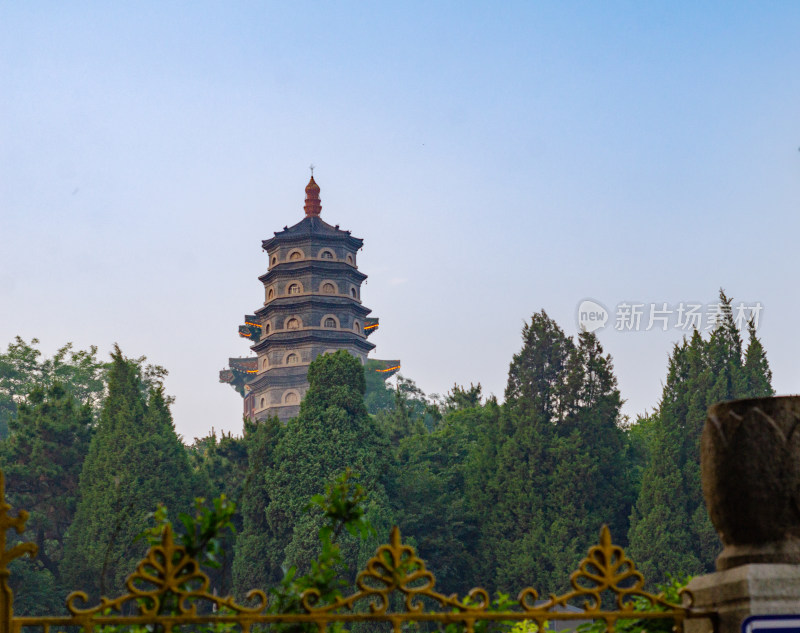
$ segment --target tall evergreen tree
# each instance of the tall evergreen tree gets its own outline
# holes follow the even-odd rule
[[[745,354],[744,369],[746,385],[746,397],[766,397],[773,396],[775,392],[772,386],[772,374],[763,345],[757,336],[754,322],[752,318],[748,323],[749,342]]]
[[[489,548],[495,558],[495,582],[498,589],[509,591],[527,584],[549,582],[551,569],[545,548],[549,526],[547,493],[551,474],[554,470],[552,446],[556,431],[555,424],[563,419],[568,401],[566,389],[569,359],[574,352],[574,345],[554,321],[543,311],[533,315],[530,323],[523,327],[523,349],[513,357],[510,367],[504,411],[508,433],[498,450],[496,471],[488,485],[497,495],[490,506],[495,510],[484,520],[482,528]]]
[[[248,469],[242,484],[242,498],[241,502],[242,528],[236,539],[233,569],[233,585],[237,594],[243,597],[251,589],[273,586],[282,578],[285,543],[278,538],[267,520],[266,510],[272,500],[272,492],[267,476],[277,467],[274,458],[276,446],[284,428],[275,416],[259,422],[245,422],[244,442],[247,452]]]
[[[553,466],[547,491],[548,552],[552,562],[548,590],[567,590],[569,577],[590,545],[595,543],[602,525],[607,523],[616,540],[624,544],[628,528],[628,517],[633,499],[633,492],[628,471],[628,456],[624,432],[619,426],[622,401],[613,372],[612,362],[593,333],[582,332],[570,357],[568,374],[565,387],[566,417],[558,423],[549,451],[549,461]]]
[[[309,388],[301,404],[299,416],[289,421],[272,449],[261,451],[266,455],[263,481],[257,482],[262,502],[268,502],[266,508],[250,507],[247,512],[258,526],[260,510],[266,512],[267,542],[237,549],[236,578],[258,580],[275,578],[275,569],[296,566],[303,574],[318,554],[319,543],[318,534],[322,516],[305,512],[311,495],[323,492],[326,484],[349,467],[359,476],[359,483],[370,492],[368,517],[384,538],[392,521],[384,489],[384,479],[388,464],[388,440],[368,414],[364,402],[365,380],[361,363],[344,350],[320,356],[310,364],[308,374]],[[366,544],[343,534],[341,542],[343,554],[352,569],[374,552],[377,541]],[[267,559],[250,563],[240,559],[255,550],[266,552]],[[251,564],[262,564],[261,570],[248,568]],[[237,588],[244,588],[243,581],[237,581]]]
[[[624,433],[619,426],[621,399],[611,361],[593,334],[584,332],[578,336],[577,346],[544,312],[535,314],[523,330],[523,348],[512,360],[501,427],[505,431],[496,454],[496,471],[486,486],[496,496],[489,503],[496,511],[483,520],[482,530],[490,552],[495,556],[495,582],[504,591],[531,584],[547,591],[565,590],[567,578],[587,549],[596,540],[601,524],[608,523],[617,536],[627,533],[627,517],[632,499]]]
[[[385,374],[380,371],[384,369],[385,365],[379,361],[372,359],[368,359],[364,368],[366,389],[364,398],[367,409],[370,414],[376,414],[381,411],[388,411],[394,408],[394,397],[393,390],[386,383]]]
[[[510,366],[507,386],[505,392],[505,401],[515,413],[549,423],[562,419],[566,403],[567,394],[565,390],[569,358],[574,349],[574,345],[570,338],[566,336],[556,322],[549,318],[545,311],[533,314],[530,323],[525,324],[522,331],[523,347],[519,353],[514,355]]]
[[[146,517],[158,503],[164,503],[175,512],[189,511],[194,486],[191,469],[185,449],[175,433],[168,406],[160,388],[151,389],[146,401],[140,368],[135,362],[124,358],[119,348],[115,346],[108,382],[108,395],[104,402],[99,422],[80,476],[79,499],[75,518],[69,529],[61,572],[71,585],[81,587],[95,595],[120,587],[145,549],[144,542],[135,540],[146,524]]]
[[[661,401],[654,417],[655,424],[649,462],[642,475],[642,485],[631,517],[630,550],[650,582],[663,582],[667,574],[711,572],[714,567],[714,560],[721,547],[718,537],[709,520],[702,495],[699,460],[701,435],[708,407],[716,402],[757,395],[772,394],[771,375],[763,348],[752,330],[748,348],[743,358],[741,337],[733,319],[730,299],[721,290],[718,318],[709,338],[705,339],[695,330],[690,340],[676,346],[672,355]]]

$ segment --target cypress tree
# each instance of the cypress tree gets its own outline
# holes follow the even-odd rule
[[[630,551],[651,582],[663,582],[668,574],[695,574],[713,571],[715,558],[722,546],[708,516],[702,494],[700,475],[700,440],[708,407],[716,402],[758,395],[772,395],[771,374],[763,348],[751,328],[749,346],[743,357],[741,337],[732,315],[731,300],[720,290],[719,318],[707,341],[695,330],[691,339],[674,348],[661,402],[656,413],[652,448],[649,461],[643,472],[641,489],[631,518]]]
[[[275,577],[275,570],[296,566],[301,574],[306,572],[319,553],[318,531],[322,524],[322,516],[306,512],[311,495],[324,492],[325,485],[349,467],[359,476],[358,482],[371,493],[366,515],[384,540],[392,521],[384,487],[384,480],[388,465],[388,440],[368,414],[364,402],[365,382],[362,364],[347,352],[342,350],[332,354],[321,355],[310,364],[308,374],[309,388],[301,404],[299,416],[289,421],[269,454],[263,480],[256,483],[263,492],[260,497],[266,508],[250,507],[248,513],[256,526],[260,520],[258,512],[265,512],[267,533],[261,537],[268,541],[237,549],[237,588],[243,589],[246,580],[267,582]],[[352,570],[372,554],[378,543],[377,539],[366,544],[344,533],[340,542],[344,558]],[[261,570],[247,569],[249,565],[243,558],[248,550],[265,552]]]
[[[653,582],[661,582],[666,579],[666,574],[697,574],[703,570],[690,530],[693,508],[689,501],[686,477],[683,471],[686,466],[687,436],[684,423],[688,412],[685,395],[689,392],[689,385],[696,382],[698,371],[701,367],[703,341],[696,331],[691,340],[675,346],[670,362],[668,375],[658,412],[653,417],[653,447],[642,476],[642,482],[637,501],[631,515],[631,526],[629,534],[630,553],[647,579]]]
[[[498,451],[496,472],[488,486],[497,494],[491,505],[494,510],[482,526],[489,547],[495,558],[495,584],[498,589],[508,591],[530,584],[549,582],[552,566],[547,556],[546,542],[549,529],[548,502],[548,488],[554,468],[552,447],[555,434],[555,424],[563,419],[568,400],[566,390],[569,360],[575,346],[554,321],[543,311],[533,315],[530,323],[523,327],[523,348],[513,358],[510,365],[503,424],[508,433]]]
[[[569,574],[575,569],[588,548],[597,541],[601,525],[607,524],[618,543],[625,543],[633,494],[628,471],[626,441],[622,429],[618,426],[622,402],[610,356],[606,355],[594,333],[582,332],[571,355],[565,388],[566,414],[564,420],[556,423],[556,430],[549,448],[549,462],[554,466],[547,492],[548,551],[552,562],[548,590],[567,590]]]
[[[167,403],[160,388],[151,389],[147,400],[139,366],[135,362],[124,358],[119,348],[115,346],[108,382],[108,394],[103,404],[99,422],[80,475],[79,500],[74,520],[68,531],[64,559],[61,567],[62,575],[71,585],[82,587],[95,597],[123,586],[123,582],[145,550],[144,542],[135,540],[146,526],[148,515],[158,503],[164,503],[175,513],[189,511],[193,487],[191,470],[186,452],[175,432]]]
[[[259,422],[245,422],[244,443],[247,450],[248,469],[243,483],[241,504],[242,528],[236,539],[233,567],[233,585],[237,595],[243,597],[251,589],[273,586],[282,578],[283,549],[285,545],[273,531],[267,520],[266,509],[270,503],[272,496],[266,475],[275,469],[274,452],[283,428],[277,418],[269,418]]]
[[[622,403],[611,360],[592,333],[581,332],[576,345],[545,312],[539,312],[523,328],[523,347],[511,362],[503,416],[498,428],[502,434],[496,457],[496,472],[487,485],[495,499],[484,502],[496,510],[483,520],[482,531],[494,561],[495,583],[504,591],[531,584],[547,591],[566,589],[566,581],[589,546],[595,542],[601,525],[608,522],[618,541],[624,541],[632,495],[626,461],[627,451],[624,433],[618,425]]]
[[[519,353],[514,355],[510,367],[505,396],[506,402],[515,413],[528,417],[534,417],[544,422],[555,422],[563,417],[566,397],[565,385],[568,371],[567,365],[574,346],[572,340],[566,336],[559,326],[543,310],[532,316],[530,324],[526,323],[522,330],[523,348]]]
[[[746,397],[766,397],[773,396],[775,392],[772,386],[772,373],[767,360],[765,351],[761,342],[756,335],[755,322],[751,319],[748,323],[749,342],[745,354],[744,370],[746,385]]]

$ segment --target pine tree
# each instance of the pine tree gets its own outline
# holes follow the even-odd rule
[[[30,511],[30,518],[20,539],[37,543],[38,555],[35,560],[24,559],[15,563],[12,587],[22,598],[14,606],[19,613],[41,613],[43,608],[61,606],[63,595],[58,589],[60,582],[59,565],[64,553],[63,535],[73,519],[77,503],[79,474],[89,446],[92,428],[92,413],[89,405],[82,406],[58,382],[46,390],[37,386],[19,407],[18,415],[10,420],[10,437],[0,445],[0,466],[5,473],[8,499],[12,506]]]
[[[173,513],[189,511],[194,486],[187,454],[175,432],[167,404],[160,388],[151,389],[147,400],[140,370],[136,362],[124,358],[119,348],[115,346],[108,382],[108,395],[103,404],[99,422],[80,475],[79,500],[74,520],[68,531],[64,559],[61,566],[62,575],[72,586],[80,586],[95,596],[121,586],[145,548],[143,541],[134,541],[146,525],[146,518],[159,502],[167,505]]]
[[[42,353],[37,348],[39,341],[34,338],[29,344],[17,335],[5,353],[0,353],[0,439],[7,437],[10,420],[17,415],[17,405],[36,387],[46,390],[56,384],[76,398],[80,405],[89,404],[96,413],[96,406],[102,394],[104,387],[105,364],[99,362],[96,357],[97,349],[94,345],[87,350],[73,350],[72,343],[68,343],[57,350],[53,357],[41,360]]]

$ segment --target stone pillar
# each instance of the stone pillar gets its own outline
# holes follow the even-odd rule
[[[717,612],[718,633],[738,633],[745,618],[752,615],[781,614],[800,614],[800,396],[741,400],[716,404],[709,409],[701,443],[701,463],[703,491],[710,517],[725,547],[716,561],[718,572],[693,579],[687,587],[693,594],[695,609]],[[712,620],[687,620],[686,633],[709,633],[714,629]]]

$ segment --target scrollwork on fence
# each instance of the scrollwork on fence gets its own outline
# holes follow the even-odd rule
[[[267,606],[266,594],[259,590],[252,591],[247,597],[256,601],[255,607],[242,606],[229,597],[222,598],[209,592],[210,581],[196,560],[190,557],[183,546],[175,545],[171,525],[164,527],[161,544],[152,546],[126,581],[128,592],[114,599],[102,597],[99,604],[88,608],[76,606],[79,601],[85,604],[88,600],[88,595],[81,591],[75,591],[67,597],[66,606],[71,615],[84,617],[111,612],[122,612],[126,604],[135,607],[142,616],[157,616],[166,613],[170,609],[180,615],[197,615],[199,605],[205,604],[215,610],[224,609],[233,613],[259,613]]]
[[[542,632],[547,622],[565,620],[577,621],[602,620],[610,633],[620,619],[672,619],[675,631],[681,632],[686,617],[709,617],[645,591],[643,577],[621,547],[613,544],[608,527],[602,527],[599,544],[592,547],[570,579],[572,591],[542,600],[533,588],[524,588],[513,605],[497,610],[485,589],[475,588],[464,598],[437,592],[435,578],[411,546],[403,543],[397,526],[391,532],[390,543],[380,546],[357,577],[354,592],[321,604],[319,591],[311,589],[302,594],[299,610],[293,613],[272,613],[264,590],[252,590],[247,596],[247,605],[211,593],[209,578],[184,547],[175,543],[170,526],[165,527],[160,544],[152,546],[126,582],[127,592],[115,598],[101,598],[97,604],[88,606],[88,596],[79,590],[69,595],[66,604],[69,616],[13,616],[8,563],[23,554],[36,555],[36,546],[24,542],[7,549],[6,532],[12,527],[22,534],[28,513],[20,511],[16,518],[9,516],[0,472],[0,618],[1,632],[19,633],[33,627],[44,633],[76,626],[89,633],[103,626],[155,625],[155,629],[170,633],[177,628],[186,632],[195,626],[227,623],[246,633],[256,624],[299,623],[314,625],[320,633],[332,622],[389,622],[396,633],[408,622],[432,622],[441,625],[460,624],[467,633],[473,633],[476,622],[534,622]],[[644,599],[651,608],[645,611],[634,610],[634,598]],[[603,595],[614,595],[614,609],[604,609]]]

